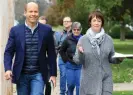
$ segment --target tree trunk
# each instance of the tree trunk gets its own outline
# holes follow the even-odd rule
[[[120,39],[121,41],[125,41],[125,30],[126,32],[124,21],[121,21],[120,24],[121,25],[120,30]]]
[[[126,28],[122,27],[120,29],[120,39],[121,41],[125,41],[125,29]]]
[[[0,10],[0,60],[1,58],[0,63],[1,63],[0,66],[0,95],[13,95],[12,89],[12,85],[11,81],[9,81],[5,80],[4,73],[5,73],[4,70],[4,64],[3,60],[5,47],[7,42],[7,40],[9,33],[10,28],[13,26],[14,16],[14,0],[0,0],[0,5],[1,3]]]

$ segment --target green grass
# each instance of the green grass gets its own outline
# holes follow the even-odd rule
[[[112,93],[114,94],[112,95],[133,95],[133,91],[116,91]]]
[[[133,82],[133,60],[131,59],[126,59],[120,64],[113,65],[115,64],[112,65],[113,77],[113,81],[116,83],[130,82]]]
[[[118,65],[119,64],[113,65],[115,64],[112,65],[113,75],[113,81],[116,83],[131,82],[133,82],[133,59],[125,59],[122,63]],[[114,41],[115,51],[120,53],[129,54],[133,54],[133,40],[119,41],[121,40],[115,39]]]
[[[63,30],[63,26],[55,26],[57,27],[52,27],[53,30],[59,32]]]
[[[127,54],[125,53],[133,54],[133,40],[120,41],[119,39],[115,39],[114,41],[115,51],[117,52],[124,53]]]

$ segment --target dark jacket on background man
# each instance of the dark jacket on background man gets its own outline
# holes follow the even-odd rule
[[[67,36],[72,34],[72,30],[71,29],[68,33],[66,30],[63,30],[63,32],[55,32],[54,34],[55,42],[55,46],[57,54],[58,54],[58,53],[63,42]],[[59,56],[60,58],[60,55]]]

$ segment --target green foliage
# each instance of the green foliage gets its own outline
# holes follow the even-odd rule
[[[58,5],[59,4],[63,3],[64,0],[57,0]]]
[[[118,25],[114,25],[110,30],[108,34],[113,38],[120,38],[120,26]]]
[[[55,26],[57,27],[52,27],[52,30],[58,32],[63,30],[63,26]]]
[[[127,28],[126,37],[128,39],[133,39],[133,31],[131,31],[131,30]]]
[[[128,7],[125,7],[129,4],[131,3],[126,3],[125,4],[126,0],[122,0],[121,5],[121,6],[118,5],[113,7],[110,12],[111,13],[110,18],[115,21],[119,22],[120,26],[121,24],[120,34],[121,32],[120,38],[121,40],[125,40],[125,31],[122,30],[124,29],[126,24],[130,24],[131,22],[131,12],[133,11],[129,10],[132,8]]]
[[[83,33],[85,33],[88,27],[88,20],[87,22],[88,18],[88,13],[89,11],[87,7],[88,7],[87,1],[88,2],[87,0],[75,0],[75,4],[74,7],[69,10],[69,15],[71,16],[73,21],[76,21],[80,22],[83,28],[82,32],[83,30]]]
[[[64,16],[71,16],[73,21],[78,21],[82,24],[83,30],[83,34],[85,33],[88,28],[88,17],[89,13],[95,10],[99,10],[103,13],[105,20],[105,25],[104,27],[108,34],[108,31],[110,35],[115,38],[120,38],[120,33],[123,29],[126,30],[124,31],[129,33],[125,35],[131,36],[130,39],[133,36],[129,35],[130,34],[132,33],[125,29],[124,28],[125,26],[125,24],[127,24],[131,23],[131,13],[133,10],[133,8],[131,6],[129,7],[126,5],[130,4],[129,0],[128,1],[128,3],[125,3],[125,0],[91,0],[57,0],[57,5],[55,5],[48,9],[45,14],[47,15],[49,24],[54,25],[60,25],[62,24],[62,20]],[[114,22],[122,26],[116,27],[114,27]],[[117,33],[117,35],[114,34]]]
[[[115,64],[117,65],[113,64],[112,66],[113,76],[113,81],[116,83],[131,82],[133,82],[133,68],[132,70],[133,66],[133,63],[132,65],[133,61],[132,59],[126,59],[120,64]],[[115,51],[119,53],[128,54],[133,54],[133,40],[127,40],[123,42],[123,41],[118,40],[114,40]]]
[[[105,0],[75,0],[75,6],[69,10],[69,12],[71,16],[73,19],[73,20],[80,21],[83,27],[83,33],[85,33],[88,27],[88,14],[93,11],[95,10],[99,10],[103,13],[105,17],[105,22],[108,24],[105,24],[106,31],[109,31],[110,26],[112,22],[110,21],[112,21],[110,17],[111,13],[110,15],[110,11],[114,6],[119,6],[121,5],[121,1],[123,0],[108,0],[108,2]]]
[[[133,95],[133,91],[115,91],[114,90],[113,95]]]
[[[127,11],[126,9],[124,15],[122,15],[123,21],[124,19],[125,24],[129,24],[131,21],[131,17],[130,12],[127,8]]]
[[[62,11],[64,10],[61,9],[63,9],[61,5],[60,6],[56,5],[54,5],[52,6],[45,11],[47,12],[44,13],[48,20],[48,24],[52,25],[53,26],[57,26],[63,24],[61,23],[62,21],[63,16],[64,17],[66,13]]]
[[[121,29],[120,25],[116,24],[115,25],[111,27],[110,31],[108,33],[112,38],[116,38],[119,39],[120,37],[120,27]],[[128,28],[124,28],[125,33],[125,37],[128,39],[132,39],[133,37],[133,31],[132,31]]]
[[[117,39],[118,40],[114,40],[114,44],[116,52],[125,53],[133,54],[133,40],[129,40],[121,41]]]
[[[44,14],[45,14],[48,19],[48,22],[50,25],[57,26],[62,24],[62,19],[66,16],[68,16],[68,12],[69,8],[72,8],[74,4],[74,0],[57,0],[57,4],[55,5],[53,5],[46,10]]]
[[[132,82],[133,82],[133,68],[132,70],[133,66],[132,61],[133,63],[132,59],[126,59],[120,64],[113,65],[115,64],[112,65],[113,75],[113,81],[116,83]]]

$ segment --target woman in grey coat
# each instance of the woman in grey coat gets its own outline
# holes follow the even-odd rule
[[[114,48],[113,42],[111,37],[105,33],[104,28],[103,30],[104,20],[103,15],[98,11],[94,11],[89,15],[89,19],[88,21],[90,25],[90,27],[87,31],[85,35],[80,38],[78,42],[76,52],[74,57],[73,58],[74,62],[78,64],[82,63],[83,64],[81,72],[81,82],[80,91],[80,95],[112,95],[113,87],[112,75],[111,64],[109,63],[118,63],[123,60],[121,59],[119,59],[117,60],[112,57],[114,54],[115,53]]]

